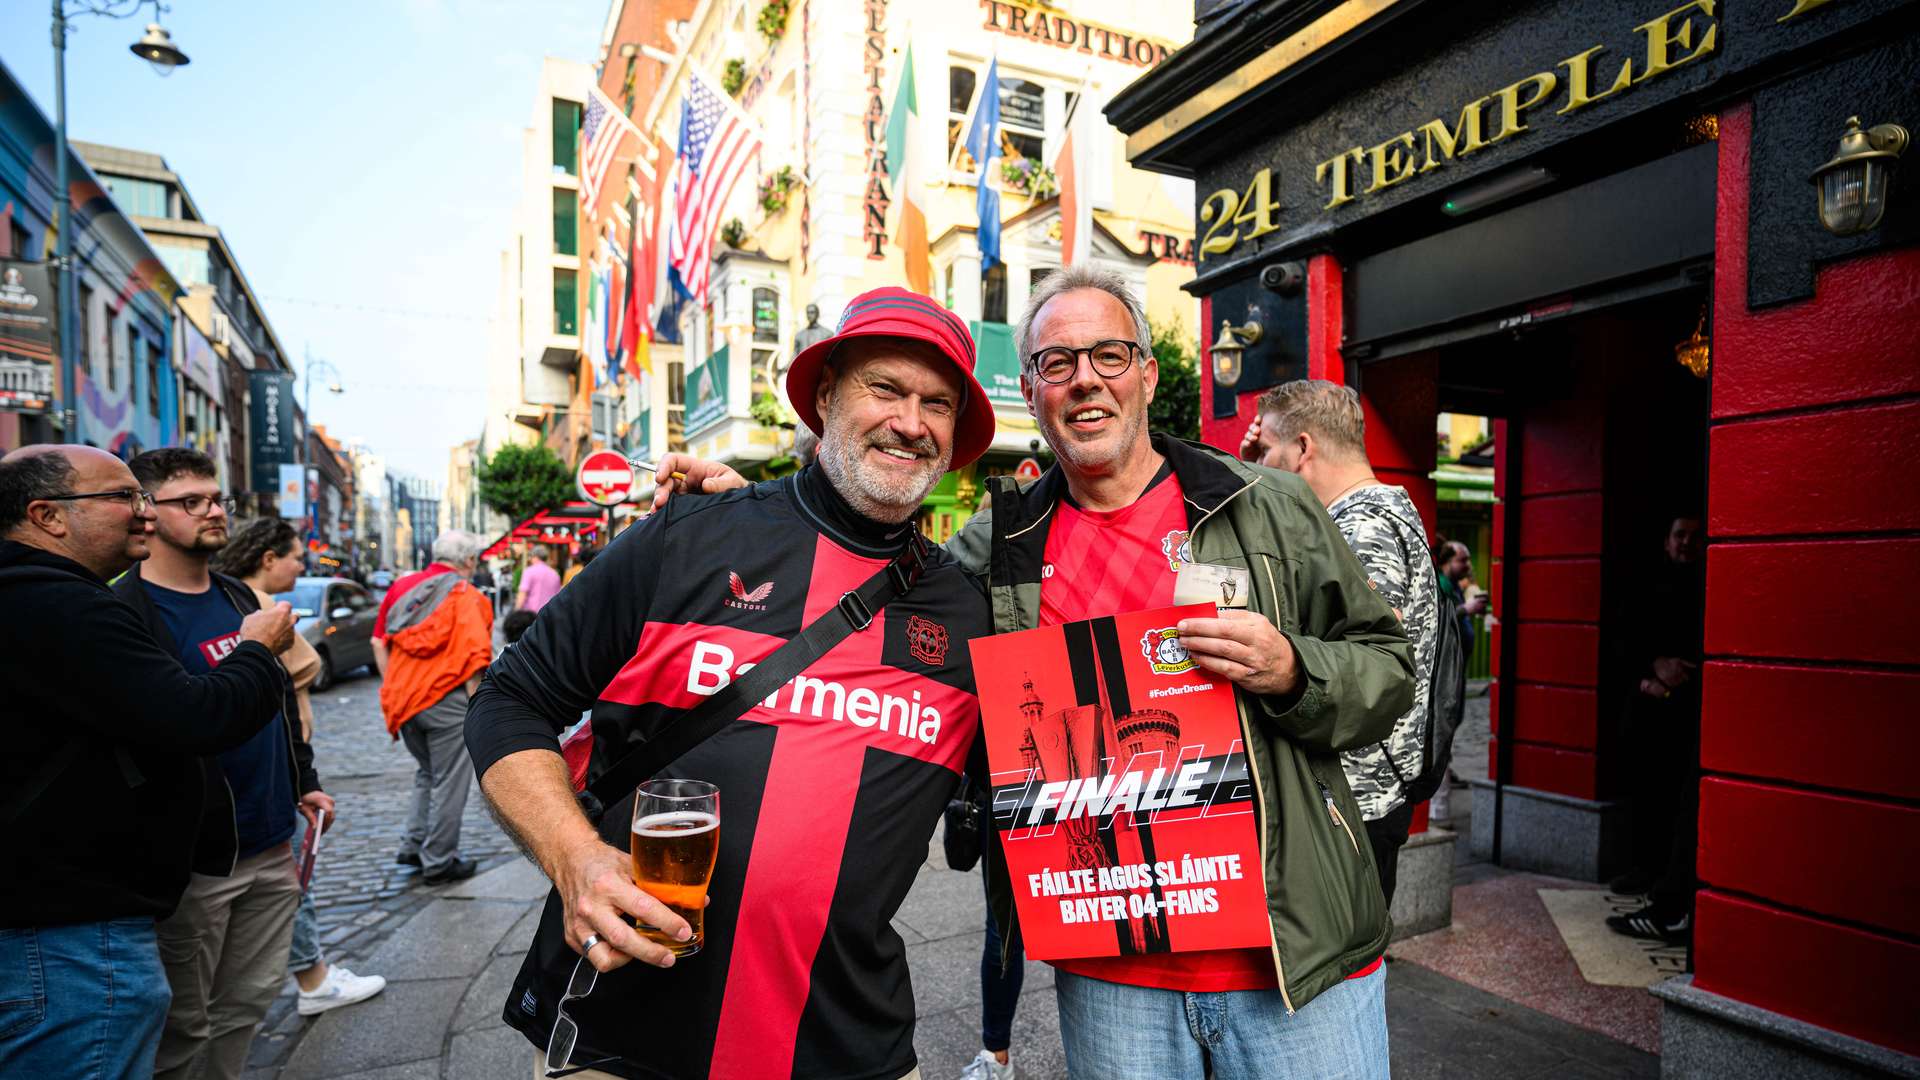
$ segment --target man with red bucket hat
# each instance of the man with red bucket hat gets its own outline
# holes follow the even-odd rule
[[[801,352],[786,375],[792,407],[821,437],[816,464],[788,477],[718,495],[686,495],[620,536],[489,670],[470,708],[465,736],[486,797],[554,884],[533,944],[505,1003],[504,1019],[539,1047],[537,1075],[593,1071],[627,1077],[916,1077],[913,1000],[902,943],[890,924],[924,859],[932,830],[977,739],[977,697],[963,642],[991,629],[981,589],[918,533],[913,516],[944,472],[978,459],[993,438],[994,412],[975,375],[975,347],[962,320],[924,295],[884,287],[853,299],[833,336]],[[628,852],[635,786],[653,777],[708,781],[720,789],[719,844],[704,912],[683,902],[686,919],[635,885]],[[595,742],[584,797],[576,800],[556,737],[590,707]]]

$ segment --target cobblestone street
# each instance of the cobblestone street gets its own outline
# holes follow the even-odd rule
[[[364,974],[384,974],[393,982],[409,976],[367,964],[391,935],[445,890],[424,886],[418,869],[394,862],[412,808],[414,761],[403,744],[388,736],[379,708],[380,678],[369,669],[342,676],[331,690],[313,695],[315,761],[324,786],[336,801],[340,820],[326,835],[311,886],[326,958]],[[255,1042],[251,1062],[257,1076],[277,1075],[309,1022],[296,1015],[292,979],[270,1013],[262,1036]],[[511,860],[515,848],[490,816],[476,784],[471,788],[463,817],[462,853],[488,870]]]

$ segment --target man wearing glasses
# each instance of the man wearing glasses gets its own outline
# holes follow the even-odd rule
[[[195,1075],[238,1080],[255,1030],[285,980],[292,925],[300,891],[289,846],[297,811],[315,828],[317,810],[333,811],[332,800],[320,790],[310,748],[300,735],[290,681],[280,717],[245,743],[206,761],[208,809],[190,883],[177,911],[157,927],[160,947],[174,995],[157,1059],[156,1077]],[[113,587],[144,618],[156,639],[172,647],[188,672],[199,674],[216,670],[234,653],[242,620],[258,606],[248,585],[209,570],[211,555],[226,545],[232,499],[221,492],[212,460],[192,449],[170,448],[141,453],[128,464],[152,497],[156,516],[150,556]]]
[[[293,641],[293,619],[286,603],[239,620],[238,641],[217,670],[193,676],[108,589],[107,581],[147,556],[153,503],[125,464],[104,451],[85,446],[32,446],[0,459],[0,658],[0,679],[7,696],[0,727],[0,876],[0,1076],[61,1076],[146,1077],[151,1076],[170,993],[156,944],[155,922],[171,914],[188,884],[205,786],[199,755],[219,753],[250,741],[282,709],[283,674],[274,656]]]
[[[991,511],[975,514],[946,548],[988,588],[996,633],[1171,605],[1182,569],[1216,575],[1237,587],[1218,617],[1182,620],[1179,642],[1199,665],[1235,683],[1250,772],[1255,779],[1259,844],[1272,934],[1272,947],[1056,960],[1056,993],[1069,1073],[1076,1080],[1140,1077],[1233,1080],[1263,1077],[1371,1078],[1388,1076],[1384,955],[1391,924],[1338,752],[1382,740],[1413,701],[1411,650],[1399,619],[1377,593],[1311,489],[1297,476],[1244,463],[1213,448],[1147,432],[1147,413],[1159,379],[1144,311],[1123,278],[1095,267],[1073,266],[1050,275],[1035,289],[1016,332],[1023,396],[1058,464],[1024,489],[1008,477],[990,477]],[[737,480],[714,465],[669,454],[656,477],[663,488],[720,491]],[[989,849],[986,868],[990,906],[1003,931],[1012,917],[1012,893],[1003,862]]]

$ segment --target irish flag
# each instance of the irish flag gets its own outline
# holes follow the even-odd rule
[[[886,163],[889,177],[893,180],[893,197],[902,209],[894,240],[904,253],[905,271],[909,287],[919,293],[931,295],[931,271],[926,219],[923,203],[925,186],[922,181],[919,162],[923,156],[913,144],[914,135],[920,128],[912,53],[909,44],[903,66],[899,87],[888,119]]]
[[[1092,233],[1091,206],[1085,196],[1087,161],[1092,138],[1096,137],[1083,118],[1098,111],[1088,107],[1088,86],[1084,81],[1066,126],[1066,133],[1054,165],[1059,191],[1059,207],[1061,218],[1062,266],[1069,266],[1090,258]]]

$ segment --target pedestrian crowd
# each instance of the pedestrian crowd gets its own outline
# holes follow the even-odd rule
[[[1323,380],[1286,383],[1264,394],[1236,455],[1148,430],[1159,374],[1140,300],[1116,275],[1075,265],[1038,283],[1015,331],[1023,394],[1056,463],[1035,482],[990,478],[989,501],[943,548],[926,544],[914,521],[932,487],[988,450],[996,425],[965,322],[923,295],[886,287],[853,299],[836,331],[802,349],[786,373],[790,402],[817,443],[800,472],[754,485],[716,463],[670,454],[659,463],[654,513],[559,573],[548,548],[532,548],[494,650],[495,580],[474,534],[443,532],[425,569],[396,578],[381,599],[372,640],[387,731],[415,761],[413,810],[397,858],[433,885],[472,876],[459,826],[471,783],[554,887],[501,1016],[529,1040],[534,1075],[918,1077],[908,965],[892,922],[958,784],[981,800],[988,786],[969,639],[1171,605],[1182,566],[1239,567],[1249,595],[1175,628],[1192,662],[1233,686],[1254,784],[1269,946],[1052,961],[1066,1063],[1072,1077],[1387,1077],[1386,953],[1398,858],[1418,804],[1443,792],[1475,615],[1486,611],[1464,544],[1431,548],[1414,499],[1373,472],[1355,391]],[[267,1008],[292,973],[304,1016],[366,1000],[386,985],[324,959],[303,855],[339,818],[315,768],[308,689],[321,666],[284,600],[303,564],[295,529],[276,519],[235,524],[212,462],[192,449],[155,450],[125,462],[91,447],[21,449],[0,462],[0,650],[15,700],[0,785],[9,886],[0,902],[0,1074],[238,1077]],[[637,885],[633,845],[659,779],[713,782],[726,802],[704,902]],[[1009,1080],[1024,954],[1006,861],[989,823],[976,844],[985,882],[981,1047],[965,1078]],[[935,720],[914,738],[804,716],[807,688],[816,695],[907,694]],[[1642,691],[1649,730],[1689,704],[1698,636],[1651,652]],[[1668,545],[1674,580],[1648,599],[1650,621],[1685,601],[1693,539]],[[1648,837],[1643,875],[1680,883],[1678,848],[1692,838]],[[1684,915],[1667,906],[1651,917],[1665,933]]]

